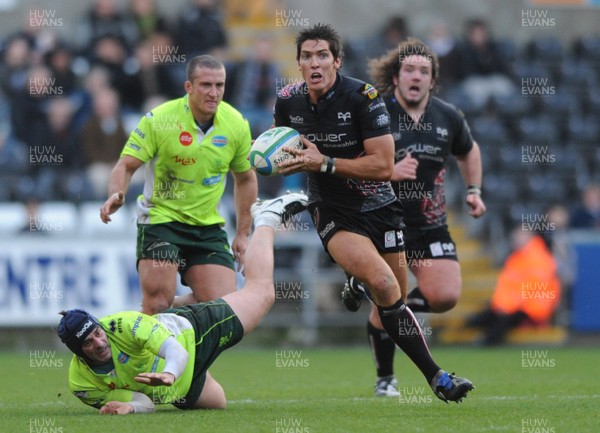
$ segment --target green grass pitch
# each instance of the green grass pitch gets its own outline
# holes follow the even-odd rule
[[[49,351],[39,353],[0,353],[0,360],[3,370],[0,392],[0,432],[90,433],[99,432],[227,432],[293,433],[370,432],[449,432],[590,433],[600,431],[598,416],[600,397],[598,373],[600,349],[582,348],[517,348],[481,349],[434,347],[432,351],[440,366],[471,379],[477,388],[460,404],[446,404],[435,398],[418,371],[401,352],[396,352],[396,371],[400,384],[401,397],[381,399],[372,397],[373,373],[368,347],[345,349],[247,349],[243,343],[220,357],[210,371],[225,388],[230,405],[223,411],[181,411],[169,406],[161,406],[155,414],[124,416],[100,416],[97,411],[82,404],[67,391],[68,354]]]

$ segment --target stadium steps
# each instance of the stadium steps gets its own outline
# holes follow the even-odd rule
[[[498,276],[498,270],[494,267],[492,255],[485,252],[485,246],[480,242],[469,237],[465,225],[461,223],[453,212],[449,212],[448,222],[452,236],[456,243],[460,261],[463,284],[461,297],[457,306],[445,314],[429,315],[429,324],[435,330],[433,334],[435,341],[444,344],[473,344],[480,334],[480,330],[463,327],[468,317],[486,308],[492,295]],[[554,326],[538,327],[524,326],[510,332],[507,338],[507,343],[516,345],[539,344],[555,345],[564,343],[569,335],[564,327]]]

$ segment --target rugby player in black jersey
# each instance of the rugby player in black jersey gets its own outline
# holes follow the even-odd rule
[[[392,184],[403,206],[405,228],[405,244],[408,267],[416,278],[417,286],[408,294],[407,305],[415,312],[445,313],[456,305],[461,291],[461,276],[455,245],[448,230],[445,203],[444,181],[449,158],[454,156],[467,188],[465,200],[470,209],[469,214],[476,219],[487,211],[481,196],[482,169],[479,147],[472,137],[463,115],[453,106],[432,95],[439,76],[439,66],[436,54],[420,40],[411,37],[382,57],[371,61],[370,72],[376,86],[382,92],[391,120],[391,129],[395,144],[395,162]],[[399,396],[393,370],[395,346],[379,320],[376,308],[372,307],[367,327],[367,332],[376,363],[377,377],[375,393],[380,396]],[[356,311],[365,295],[356,278],[349,278],[342,293],[342,298],[347,308]]]
[[[308,209],[324,247],[333,260],[347,273],[364,282],[370,292],[382,325],[394,341],[419,368],[437,396],[444,401],[460,401],[473,387],[470,381],[447,373],[434,362],[414,316],[405,303],[407,294],[407,273],[404,252],[402,209],[390,182],[394,167],[394,142],[389,130],[390,119],[383,100],[374,87],[361,81],[340,75],[338,71],[342,65],[342,47],[340,37],[330,25],[318,24],[300,31],[296,39],[296,57],[304,82],[285,87],[277,96],[274,113],[275,125],[291,127],[301,132],[304,150],[288,149],[296,157],[280,165],[282,175],[304,171],[308,178]]]

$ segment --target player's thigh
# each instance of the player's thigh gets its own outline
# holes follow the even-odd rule
[[[412,264],[410,268],[417,280],[417,284],[420,290],[429,302],[438,300],[453,299],[457,299],[460,295],[462,282],[459,261],[448,259],[430,259],[425,261],[417,261]]]
[[[240,321],[244,329],[244,335],[246,335],[256,328],[260,322],[268,312],[273,304],[275,299],[275,293],[273,281],[269,279],[251,281],[251,283],[247,282],[241,290],[225,295],[223,298],[234,312]]]
[[[206,379],[199,397],[194,406],[197,409],[224,409],[226,406],[226,399],[224,391],[221,385],[213,378],[209,372],[206,372]]]
[[[201,302],[208,301],[220,298],[236,290],[236,276],[234,270],[222,265],[212,264],[204,264],[202,265],[193,265],[185,272],[184,277],[186,283],[192,290],[197,302]]]
[[[140,259],[138,263],[138,270],[142,291],[144,294],[153,296],[159,294],[167,296],[174,296],[176,292],[178,267],[175,262],[161,261],[150,259]]]

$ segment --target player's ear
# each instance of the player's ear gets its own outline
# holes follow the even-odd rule
[[[188,80],[187,79],[184,83],[184,88],[186,92],[188,95],[192,93],[192,83]]]

